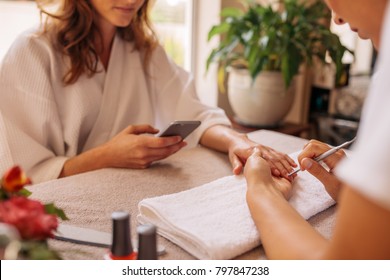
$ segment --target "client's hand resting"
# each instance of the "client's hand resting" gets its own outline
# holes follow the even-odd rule
[[[242,135],[240,139],[234,142],[229,146],[229,150],[228,152],[230,161],[233,167],[234,174],[238,175],[242,172],[243,166],[246,165],[247,160],[254,152],[256,150],[258,155],[259,155],[268,162],[271,171],[273,175],[283,177],[290,180],[288,174],[293,171],[293,168],[297,167],[297,164],[286,154],[277,151],[267,146],[261,145],[250,140],[246,135]]]

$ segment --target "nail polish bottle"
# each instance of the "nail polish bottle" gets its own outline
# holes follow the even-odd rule
[[[130,221],[130,217],[129,213],[119,211],[112,214],[112,223],[113,227],[112,232],[112,243],[110,252],[108,254],[107,259],[116,260],[137,260],[137,253],[133,249],[131,241]]]
[[[158,260],[157,253],[156,227],[150,224],[146,224],[137,227],[138,239],[138,260]]]

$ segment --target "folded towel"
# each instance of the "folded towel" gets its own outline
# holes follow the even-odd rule
[[[261,244],[260,237],[253,221],[246,203],[246,181],[243,175],[238,176],[228,176],[189,190],[169,195],[145,199],[140,202],[138,219],[139,223],[151,223],[157,225],[159,234],[172,241],[197,258],[202,259],[231,259],[248,251]],[[306,219],[330,207],[335,203],[325,190],[321,182],[306,172],[300,172],[294,183],[293,194],[289,203]],[[291,157],[296,157],[296,154]]]

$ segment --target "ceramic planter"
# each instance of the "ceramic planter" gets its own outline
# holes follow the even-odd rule
[[[240,69],[232,68],[229,70],[228,89],[228,94],[229,102],[235,115],[236,121],[243,125],[259,127],[275,127],[279,125],[282,120],[287,114],[291,108],[294,100],[295,84],[295,78],[288,89],[286,89],[281,72],[262,71],[253,82],[247,69]]]

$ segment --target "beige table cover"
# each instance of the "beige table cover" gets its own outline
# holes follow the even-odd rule
[[[196,187],[224,176],[231,175],[231,168],[227,155],[201,147],[181,151],[167,159],[160,162],[145,170],[111,169],[106,169],[82,174],[35,185],[29,188],[33,193],[32,197],[46,202],[55,202],[57,206],[63,208],[70,219],[63,223],[71,225],[107,232],[111,232],[111,212],[119,210],[128,211],[132,216],[131,224],[133,237],[135,237],[137,224],[136,219],[138,212],[137,206],[140,201],[145,198],[174,193]],[[275,132],[264,130],[260,130],[248,134],[250,138],[260,143],[287,153],[291,153],[301,149],[307,140]],[[49,245],[61,254],[62,258],[73,260],[81,259],[85,260],[90,259],[97,260],[102,259],[108,249],[55,240],[50,240]],[[332,207],[312,217],[309,221],[322,235],[329,238],[333,229],[335,216],[335,207]],[[159,235],[158,242],[166,248],[166,254],[160,259],[195,259],[189,253]],[[238,259],[266,259],[262,246],[238,257]]]

